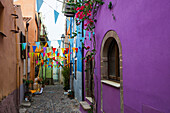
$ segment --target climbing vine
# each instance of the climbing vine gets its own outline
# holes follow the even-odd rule
[[[93,49],[91,49],[91,53],[90,55],[83,58],[84,60],[85,58],[85,62],[90,62],[88,61],[93,60],[94,63],[93,64],[92,68],[91,79],[93,79],[94,71],[95,67],[95,63],[96,47],[96,39],[94,30],[95,28],[95,24],[97,21],[97,19],[95,18],[97,14],[99,7],[105,3],[101,0],[79,0],[79,1],[75,3],[74,0],[70,0],[68,4],[71,6],[72,6],[71,9],[74,14],[75,12],[75,17],[77,18],[76,21],[76,25],[80,25],[83,21],[84,23],[84,30],[85,30],[91,33],[93,38],[94,39],[90,39],[90,40],[93,44]],[[92,108],[92,110],[88,112],[97,112],[95,111],[96,107],[96,103],[94,95],[92,93],[92,100],[93,100],[91,108]],[[83,41],[84,40],[80,40],[82,43],[82,47],[87,50],[90,50],[90,46],[85,47],[85,45]],[[77,37],[77,32],[74,32],[72,37],[73,39],[76,35]],[[86,67],[85,71],[86,71],[89,69]]]

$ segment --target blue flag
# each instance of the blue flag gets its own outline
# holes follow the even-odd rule
[[[37,2],[37,11],[38,13],[43,3],[43,0],[36,0]]]
[[[49,48],[51,44],[51,41],[47,41]]]
[[[36,42],[37,48],[39,48],[40,42]]]
[[[57,40],[60,47],[61,47],[61,40]]]
[[[41,53],[42,58],[43,57],[43,53]]]
[[[23,47],[24,50],[26,48],[26,44],[28,43],[22,43]]]
[[[55,10],[54,9],[54,14],[55,22],[56,24],[58,17],[59,13]]]
[[[33,50],[33,52],[35,52],[36,46],[32,46]]]

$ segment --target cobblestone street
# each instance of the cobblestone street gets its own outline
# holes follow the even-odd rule
[[[49,86],[45,86],[43,93],[41,95],[37,95],[33,97],[32,98],[33,102],[31,102],[31,107],[27,108],[26,107],[27,111],[26,113],[80,113],[79,108],[79,103],[74,99],[69,99],[66,94],[65,96],[64,93],[63,86],[61,85],[51,85]]]

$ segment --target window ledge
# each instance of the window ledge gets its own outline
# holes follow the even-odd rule
[[[112,87],[120,88],[120,83],[115,82],[113,81],[105,80],[101,80],[101,82],[106,84],[109,85],[114,86]]]
[[[91,109],[90,105],[86,102],[85,101],[81,101],[80,104],[81,105],[83,109],[87,111]]]
[[[91,103],[92,103],[92,97],[84,97]]]
[[[0,35],[4,37],[6,37],[6,35],[1,31],[0,30]]]

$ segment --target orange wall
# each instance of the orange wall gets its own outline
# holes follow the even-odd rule
[[[35,7],[36,1],[37,0],[19,0],[14,3],[17,4],[21,5],[22,13],[23,16],[25,17],[29,17],[33,18],[29,21],[28,34],[28,43],[29,41],[31,46],[36,44],[33,42],[37,41],[38,37],[37,38],[38,29],[35,19],[36,9],[35,11],[36,5]],[[36,58],[30,57],[30,79],[34,80],[35,70],[35,63],[34,59]],[[30,51],[32,52],[32,47],[30,47]]]
[[[0,0],[4,7],[4,11],[3,12],[4,14],[3,19],[3,23],[0,23],[1,24],[3,24],[3,31],[4,33],[7,37],[2,38],[2,36],[0,36],[0,100],[1,100],[3,96],[7,96],[13,92],[17,87],[17,82],[16,84],[17,79],[16,70],[16,43],[15,34],[10,31],[10,30],[14,29],[14,20],[12,16],[10,15],[14,13],[14,8],[12,3],[14,3],[10,1],[12,0]]]

